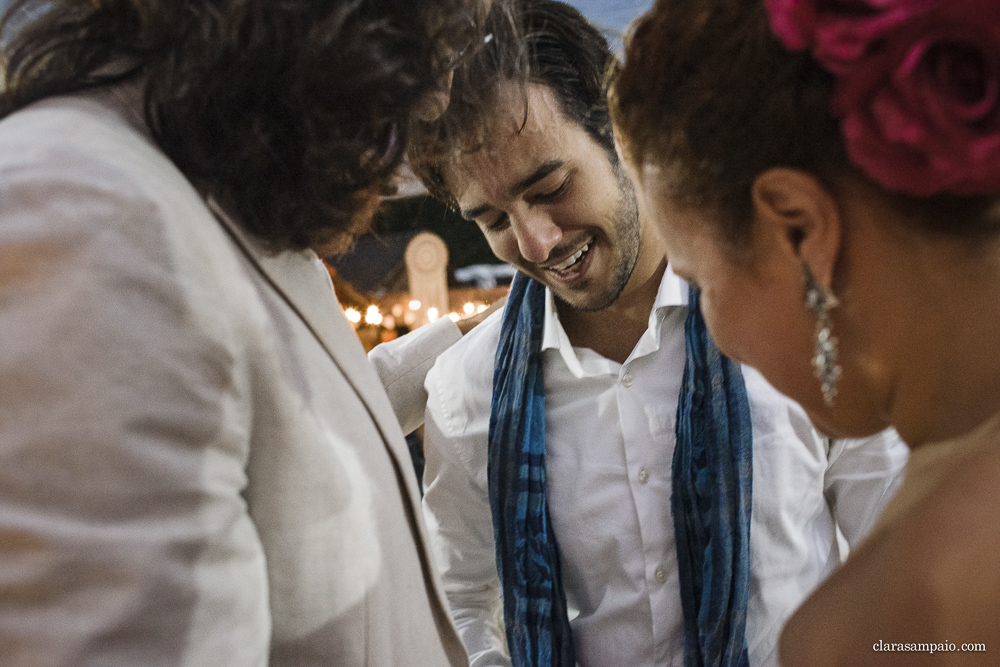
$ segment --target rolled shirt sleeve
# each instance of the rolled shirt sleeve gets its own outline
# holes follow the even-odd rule
[[[825,477],[824,492],[837,523],[850,546],[854,548],[871,532],[882,512],[901,484],[909,451],[894,429],[888,429],[871,437],[855,439],[837,439],[830,442],[827,473]]]
[[[439,355],[462,337],[456,324],[446,317],[415,330],[394,340],[374,346],[368,356],[382,382],[404,433],[409,434],[423,424],[427,395],[424,384],[427,373]]]

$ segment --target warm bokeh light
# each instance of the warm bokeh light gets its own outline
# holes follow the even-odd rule
[[[374,305],[368,307],[365,317],[365,323],[373,325],[380,325],[384,317],[380,314],[378,307]]]
[[[437,308],[431,307],[427,309],[427,317],[429,322],[435,322],[439,317],[439,312]]]
[[[467,302],[463,308],[465,314],[469,315],[475,312],[475,304],[471,303],[472,302]]]
[[[410,310],[414,311],[419,310],[421,306],[421,302],[415,299],[408,302],[408,306]]]
[[[485,304],[480,304],[476,309],[476,313],[481,313],[487,310],[488,306]]]
[[[347,308],[344,312],[346,318],[351,322],[356,324],[360,322],[361,318],[360,312],[353,308]]]
[[[459,314],[458,313],[452,312],[453,313],[449,313],[448,317],[454,322],[457,322],[460,318]]]

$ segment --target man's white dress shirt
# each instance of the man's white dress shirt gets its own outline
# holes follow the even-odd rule
[[[553,296],[548,292],[542,345],[545,383],[547,491],[550,513],[561,554],[565,590],[570,607],[580,612],[571,623],[580,666],[632,667],[683,664],[683,625],[670,498],[677,403],[685,361],[684,327],[688,286],[667,268],[647,328],[624,365],[572,345],[558,319]],[[753,425],[753,499],[751,525],[751,586],[746,635],[752,665],[777,665],[777,640],[783,623],[804,597],[846,557],[846,546],[856,544],[869,530],[899,482],[908,451],[893,431],[868,439],[830,442],[816,432],[801,407],[772,388],[757,371],[743,366]],[[502,617],[487,482],[487,441],[495,353],[502,321],[498,311],[439,357],[426,379],[428,399],[425,429],[425,513],[452,612],[474,667],[510,664],[500,623]]]

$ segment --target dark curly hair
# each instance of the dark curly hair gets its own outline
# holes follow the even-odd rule
[[[607,150],[613,164],[617,163],[607,99],[608,86],[620,65],[605,38],[580,12],[570,5],[554,0],[522,0],[520,6],[504,13],[492,12],[485,29],[494,37],[466,65],[456,70],[450,108],[437,122],[415,124],[408,156],[413,170],[435,197],[453,206],[455,201],[443,179],[443,165],[459,154],[478,151],[486,144],[492,131],[501,83],[513,82],[521,86],[527,119],[527,98],[523,86],[527,83],[542,84],[552,91],[563,113],[583,128],[596,142]]]
[[[867,179],[847,158],[838,121],[830,112],[833,80],[807,53],[789,53],[773,35],[763,0],[657,0],[652,10],[634,24],[627,39],[625,64],[611,91],[611,110],[625,155],[632,164],[661,166],[663,194],[678,204],[710,211],[722,237],[736,247],[744,247],[750,237],[751,187],[757,175],[773,167],[790,167],[810,172],[833,191],[844,177],[865,179],[907,218],[926,229],[967,236],[998,229],[996,197],[960,197],[946,194],[924,199],[886,191]]]
[[[146,120],[159,146],[204,194],[216,196],[247,230],[274,250],[337,247],[367,224],[378,197],[392,190],[392,178],[405,154],[411,111],[425,95],[441,85],[456,53],[463,51],[481,35],[477,0],[78,0],[16,0],[5,16],[2,31],[9,37],[3,48],[6,88],[0,98],[0,117],[44,97],[130,81],[141,82]],[[18,13],[35,12],[36,17],[14,28]]]

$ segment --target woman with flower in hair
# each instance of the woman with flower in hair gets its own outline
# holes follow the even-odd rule
[[[782,639],[784,665],[942,664],[996,664],[974,644],[1000,648],[1000,293],[1000,3],[995,0],[660,0],[634,27],[612,102],[621,145],[647,211],[658,221],[674,271],[698,285],[707,325],[722,352],[759,368],[778,389],[801,402],[819,427],[831,436],[863,436],[894,425],[912,450],[906,481],[871,536],[789,621]]]

